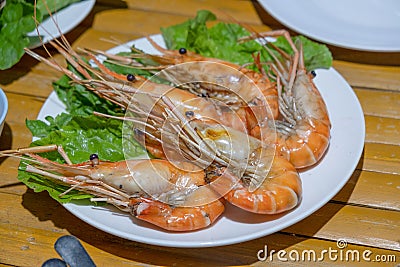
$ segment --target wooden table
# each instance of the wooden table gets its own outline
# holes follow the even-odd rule
[[[290,227],[271,235],[243,243],[220,247],[195,249],[167,248],[130,241],[104,233],[76,218],[45,193],[34,193],[17,180],[18,159],[0,159],[0,266],[40,266],[47,258],[58,257],[53,246],[59,236],[71,234],[79,238],[98,266],[175,265],[264,265],[257,257],[257,253],[267,245],[269,250],[284,251],[287,259],[290,251],[321,250],[338,249],[337,242],[341,238],[348,241],[347,249],[356,250],[361,254],[367,250],[371,251],[369,263],[364,260],[330,260],[327,255],[325,260],[316,264],[326,266],[394,266],[400,263],[400,53],[378,53],[354,51],[330,46],[334,57],[334,66],[353,88],[363,108],[366,124],[366,135],[364,151],[357,167],[347,184],[332,200],[309,217]],[[198,9],[208,9],[216,13],[221,20],[229,20],[233,17],[240,22],[249,24],[259,30],[285,28],[267,14],[256,2],[232,0],[224,1],[202,0],[178,0],[172,1],[150,0],[129,0],[122,2],[108,0],[98,0],[89,17],[66,36],[75,46],[105,49],[115,46],[101,39],[114,37],[124,42],[149,34],[158,33],[160,27],[179,23],[194,15]],[[35,119],[42,105],[52,90],[51,82],[59,78],[60,74],[37,62],[28,56],[24,56],[19,64],[9,70],[0,72],[0,83],[9,100],[9,110],[0,143],[0,150],[28,146],[32,137],[25,126],[25,119]],[[310,262],[280,261],[275,253],[274,265],[310,265]],[[44,53],[40,47],[37,52]],[[351,134],[350,129],[343,129]]]

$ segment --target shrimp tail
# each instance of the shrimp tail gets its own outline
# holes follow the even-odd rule
[[[223,213],[225,208],[222,201],[218,200],[202,206],[194,207],[174,207],[164,203],[155,200],[144,198],[136,198],[130,200],[130,205],[132,209],[131,212],[136,218],[158,226],[164,229],[175,231],[191,231],[205,228],[214,223],[217,219]]]
[[[291,210],[300,203],[302,192],[302,187],[300,178],[297,171],[291,163],[283,158],[279,157],[275,157],[272,165],[267,177],[264,180],[264,181],[255,191],[251,192],[248,186],[246,186],[242,180],[238,182],[234,175],[227,171],[222,176],[211,183],[213,189],[219,192],[231,188],[228,193],[223,196],[228,202],[242,209],[253,213],[262,214],[276,214]]]

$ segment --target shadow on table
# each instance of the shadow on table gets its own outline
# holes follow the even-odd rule
[[[359,160],[359,161],[355,170],[347,182],[339,192],[333,197],[333,201],[341,203],[350,203],[350,199],[351,196],[357,183],[362,171],[364,162],[364,149]],[[358,204],[356,203],[351,203],[352,204]]]
[[[172,248],[149,245],[123,239],[104,232],[97,229],[82,221],[63,208],[61,204],[50,198],[46,192],[35,193],[31,190],[27,190],[23,197],[22,205],[41,221],[52,221],[56,227],[67,230],[71,234],[75,236],[82,241],[87,243],[101,250],[122,258],[147,264],[167,266],[175,265],[179,266],[189,262],[193,264],[200,265],[207,262],[207,265],[246,265],[257,262],[257,252],[264,247],[267,242],[272,249],[283,248],[292,244],[286,244],[283,247],[279,241],[279,234],[273,235],[272,239],[276,245],[268,241],[271,237],[262,238],[239,245],[235,245],[212,248]],[[297,238],[292,238],[294,243],[299,242]],[[91,255],[95,263],[96,259],[95,255]],[[244,251],[242,247],[246,248]]]
[[[342,188],[328,203],[306,218],[290,227],[287,228],[281,231],[287,233],[294,233],[303,236],[313,236],[317,238],[329,239],[336,238],[331,236],[325,236],[319,232],[325,225],[329,224],[329,222],[344,206],[349,205],[358,204],[356,203],[352,203],[349,201],[357,183],[360,176],[364,160],[364,151],[363,151],[359,161],[355,170],[346,183]],[[336,239],[345,238],[338,233]],[[331,240],[335,242],[338,240]]]
[[[7,150],[11,149],[12,141],[12,132],[10,126],[6,123],[4,123],[3,130],[0,136],[0,151]],[[6,158],[4,157],[2,158],[0,158],[0,165]]]

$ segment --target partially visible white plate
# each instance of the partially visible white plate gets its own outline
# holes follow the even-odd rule
[[[300,33],[316,40],[341,47],[359,50],[382,52],[400,52],[400,1],[396,0],[313,0],[302,1],[282,0],[258,0],[265,10],[284,25]]]
[[[351,87],[338,72],[332,68],[328,70],[316,70],[317,75],[315,81],[327,105],[331,120],[332,126],[330,147],[322,161],[315,167],[300,174],[303,184],[303,198],[299,206],[290,212],[274,216],[250,214],[228,204],[225,213],[216,223],[207,229],[186,233],[175,233],[164,231],[149,224],[137,220],[131,216],[125,214],[110,206],[98,207],[73,203],[64,204],[65,208],[82,220],[97,228],[106,232],[126,239],[155,245],[175,247],[210,247],[226,245],[247,241],[277,232],[296,223],[305,218],[326,204],[343,187],[354,171],[362,153],[365,135],[365,125],[363,113],[359,102]],[[54,116],[64,111],[64,106],[53,92],[45,102],[37,118],[42,120],[48,115]],[[129,50],[129,46],[133,44],[138,48],[151,53],[156,52],[146,39],[141,39],[119,46],[108,52],[115,53]],[[164,44],[161,36],[157,35],[152,38],[159,44]],[[353,129],[351,134],[347,133],[349,128]]]
[[[29,47],[31,49],[35,48],[50,41],[51,40],[60,37],[61,33],[65,34],[77,26],[81,22],[85,19],[92,9],[95,3],[95,0],[85,0],[72,4],[53,14],[53,19],[49,17],[42,22],[38,27],[39,33],[42,37],[41,43],[36,43]],[[34,37],[38,36],[38,31],[35,30],[27,34],[29,36]]]

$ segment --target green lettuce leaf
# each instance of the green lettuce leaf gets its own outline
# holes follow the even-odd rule
[[[59,80],[53,83],[53,88],[59,98],[66,106],[66,111],[73,115],[88,115],[93,114],[94,111],[111,115],[122,115],[124,114],[120,107],[98,96],[92,92],[86,89],[83,85],[75,84],[71,84],[71,80],[67,75],[63,75]]]
[[[0,12],[0,69],[3,70],[11,67],[18,62],[24,53],[24,47],[28,46],[30,39],[25,35],[35,29],[35,23],[32,18],[34,11],[33,5],[23,1],[13,0],[8,0],[4,8]],[[38,21],[41,21],[42,14],[38,11]]]
[[[4,70],[10,68],[18,62],[24,54],[24,48],[38,41],[38,37],[28,37],[27,34],[35,30],[36,24],[33,15],[39,24],[45,18],[49,16],[46,5],[48,5],[49,10],[53,13],[75,2],[82,1],[80,0],[37,0],[36,14],[34,6],[35,0],[7,0],[5,7],[0,10],[0,70]]]
[[[54,119],[47,117],[46,119],[50,122],[46,129],[36,130],[42,126],[43,122],[39,120],[27,120],[27,127],[31,130],[32,134],[39,134],[44,137],[32,143],[32,146],[54,144],[62,145],[68,155],[73,163],[77,163],[88,160],[90,155],[94,153],[98,154],[99,158],[103,160],[114,161],[119,161],[124,159],[122,147],[122,133],[123,121],[114,119],[103,118],[95,115],[82,116],[78,115],[71,115],[64,113],[59,115]],[[144,153],[143,148],[133,140],[126,149],[134,154]]]
[[[89,199],[93,197],[92,195],[77,191],[78,190],[72,190],[64,195],[60,195],[70,188],[63,185],[57,183],[52,180],[47,179],[40,175],[38,175],[24,171],[24,163],[21,163],[21,166],[18,172],[18,179],[35,192],[47,191],[51,197],[60,203],[66,203],[70,202],[74,200],[80,200]]]
[[[73,163],[80,163],[88,160],[91,154],[96,153],[101,160],[112,161],[114,162],[124,160],[125,156],[123,150],[130,157],[146,155],[146,151],[132,138],[126,139],[123,144],[122,132],[123,122],[119,120],[102,118],[94,115],[72,115],[63,113],[54,118],[46,117],[47,123],[39,120],[27,120],[26,124],[34,136],[42,138],[33,142],[30,146],[36,146],[52,144],[61,145]],[[61,185],[53,180],[34,174],[23,171],[27,162],[23,160],[20,165],[20,170],[18,175],[18,179],[37,192],[46,190],[53,198],[62,203],[68,202],[75,199],[89,198],[93,196],[73,190],[62,196],[59,195],[68,189],[67,185]],[[64,163],[62,158],[56,151],[43,153],[41,156],[57,162]]]
[[[223,59],[238,64],[245,64],[254,61],[253,56],[256,53],[260,53],[262,61],[268,61],[272,60],[271,56],[262,48],[261,44],[255,41],[251,41],[240,43],[236,41],[240,38],[250,34],[247,30],[237,24],[227,23],[218,23],[211,27],[207,27],[207,22],[216,19],[215,15],[209,11],[202,10],[198,12],[196,17],[185,22],[165,28],[161,28],[161,32],[168,49],[178,49],[183,47],[187,49],[207,57],[211,57]],[[302,36],[296,36],[292,38],[294,42],[302,42],[306,68],[312,70],[319,68],[329,68],[332,64],[332,56],[326,45],[320,44],[312,41]],[[293,52],[285,39],[281,37],[272,43],[278,47],[290,53]]]

